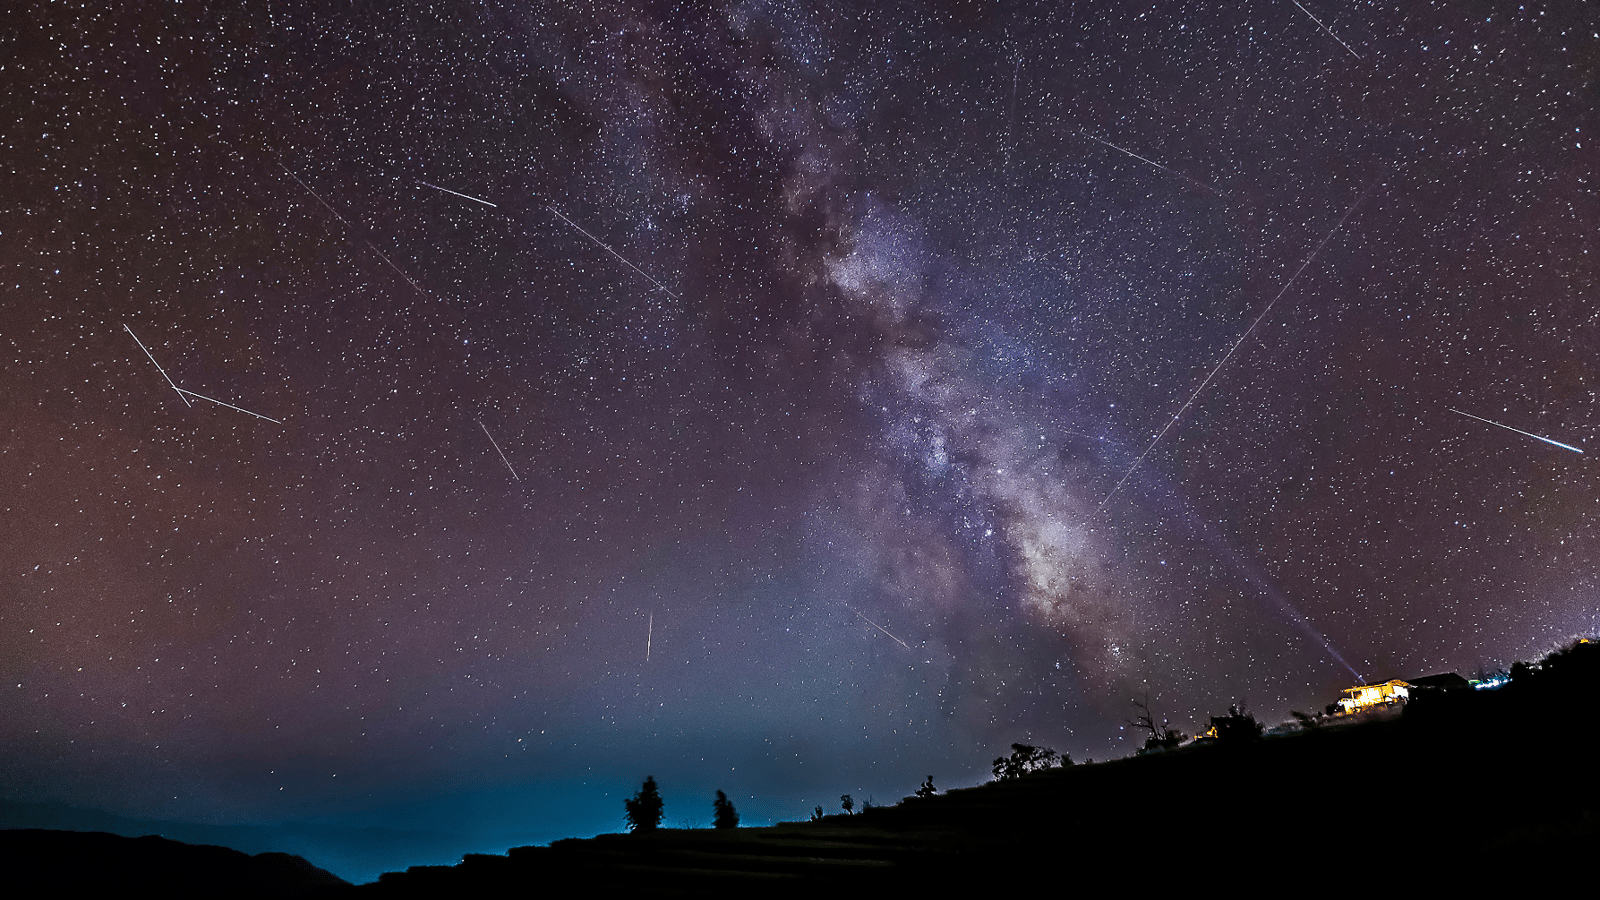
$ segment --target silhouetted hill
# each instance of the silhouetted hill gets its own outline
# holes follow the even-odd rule
[[[998,888],[1163,891],[1205,886],[1228,892],[1348,893],[1376,879],[1388,893],[1398,889],[1479,893],[1495,885],[1559,884],[1592,868],[1600,837],[1593,780],[1600,727],[1600,645],[1583,645],[1549,660],[1500,692],[1430,693],[1391,718],[1336,724],[1231,745],[1215,741],[1113,762],[1056,769],[821,821],[728,831],[674,830],[559,841],[547,847],[513,848],[506,856],[470,855],[458,866],[415,867],[356,890],[382,896],[441,896],[562,884],[606,896],[824,896],[831,891],[916,890],[983,896]]]
[[[0,799],[0,830],[33,829],[82,832],[102,832],[129,837],[154,834],[187,844],[223,846],[251,854],[275,850],[300,855],[354,883],[376,879],[381,872],[419,860],[447,860],[459,857],[462,852],[484,848],[484,839],[443,829],[432,831],[372,826],[356,826],[292,821],[258,825],[224,824],[123,816],[103,810],[60,803],[30,803]]]
[[[350,884],[294,855],[268,852],[252,856],[224,847],[185,844],[154,836],[131,838],[99,832],[75,832],[28,829],[0,831],[0,863],[5,874],[5,886],[8,896],[89,896],[230,897],[264,898],[319,897],[350,890]]]

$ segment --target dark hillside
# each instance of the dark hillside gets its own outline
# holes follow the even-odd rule
[[[431,896],[544,883],[581,884],[586,891],[629,896],[778,895],[885,888],[983,892],[998,886],[1106,883],[1167,888],[1214,883],[1255,893],[1265,881],[1309,888],[1326,878],[1376,877],[1421,888],[1477,888],[1509,878],[1524,886],[1589,868],[1600,842],[1595,799],[1596,688],[1600,683],[1600,647],[1581,644],[1551,658],[1502,691],[1427,694],[1392,719],[1338,724],[1231,745],[1216,742],[1100,764],[1061,768],[817,822],[718,832],[706,830],[609,835],[468,858],[458,867],[413,868],[359,889],[373,894]]]
[[[160,839],[42,831],[0,831],[9,886],[24,886],[28,895],[62,891],[92,895],[154,887],[163,896],[302,897],[357,892],[379,897],[492,896],[533,891],[608,896],[815,896],[868,890],[911,890],[974,896],[1046,885],[1166,891],[1205,886],[1232,892],[1347,893],[1373,883],[1440,896],[1477,896],[1497,886],[1564,885],[1592,870],[1600,838],[1594,782],[1600,733],[1600,645],[1580,642],[1533,666],[1518,664],[1512,683],[1497,691],[1426,691],[1385,717],[1332,722],[1278,737],[1223,739],[1101,764],[1057,768],[818,821],[749,829],[661,830],[514,848],[505,855],[469,855],[457,866],[416,867],[355,888],[295,857],[186,845]]]

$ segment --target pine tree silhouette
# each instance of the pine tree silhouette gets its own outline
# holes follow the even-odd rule
[[[630,832],[652,831],[658,828],[663,816],[663,803],[652,775],[647,777],[639,793],[635,797],[624,800]]]
[[[717,790],[714,805],[714,827],[718,829],[730,829],[738,827],[739,817],[734,805],[728,799],[723,791]]]

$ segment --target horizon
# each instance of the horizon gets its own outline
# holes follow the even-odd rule
[[[1153,9],[1137,4],[779,4],[756,0],[681,8],[616,2],[584,10],[522,2],[382,8],[37,9],[16,26],[12,204],[0,217],[9,290],[0,472],[0,805],[60,804],[133,820],[281,831],[357,873],[375,864],[355,836],[389,826],[412,834],[394,850],[426,857],[519,835],[589,836],[623,828],[623,801],[654,775],[671,823],[710,823],[714,791],[725,790],[748,825],[801,820],[845,794],[891,804],[932,776],[940,790],[980,783],[1013,742],[1103,762],[1135,752],[1134,700],[1187,734],[1238,702],[1268,723],[1323,709],[1356,683],[1500,669],[1600,630],[1589,436],[1596,428],[1594,200],[1600,172],[1600,31],[1560,6],[1485,13],[1330,5]]]

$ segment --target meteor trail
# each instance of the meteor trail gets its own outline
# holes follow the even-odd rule
[[[477,422],[496,450],[503,462],[505,464],[515,480],[520,482],[520,478],[511,465],[498,444],[489,432],[480,419]]]
[[[181,388],[176,389],[182,394],[205,400],[276,424],[284,424],[279,420],[273,419],[225,402]]]
[[[424,296],[428,296],[427,292],[394,263],[378,248],[370,241],[366,241],[367,245],[387,264],[409,284],[417,291]]]
[[[425,186],[488,206],[492,208],[498,208],[496,204],[490,202],[479,198],[432,184],[425,181],[418,180],[418,183]]]
[[[1377,182],[1373,182],[1352,205],[1285,284],[1281,290],[1241,335],[1217,364],[1128,469],[1097,509],[1103,510],[1132,474],[1211,382],[1236,351],[1272,309],[1314,259],[1318,256],[1331,237],[1339,231],[1354,211],[1365,199]]]
[[[320,203],[325,208],[347,227],[350,227],[350,223],[346,220],[330,205],[303,181],[290,170],[280,162],[280,167],[298,183]]]
[[[653,609],[649,616],[647,627],[647,662],[650,660],[651,646],[653,638]]]
[[[1223,192],[1212,186],[1131,151],[1093,136],[1085,132],[1079,132],[1080,135],[1115,150],[1153,166],[1163,171],[1184,179],[1218,196],[1226,196]]]
[[[911,650],[912,648],[902,640],[892,634],[881,626],[869,619],[859,611],[847,606],[847,608],[854,612],[869,624],[876,628],[906,649]]]
[[[1297,0],[1293,0],[1296,6],[1300,8],[1306,15],[1356,58],[1361,59],[1360,55],[1355,52],[1352,48],[1341,39],[1329,28],[1319,20]]]
[[[648,274],[628,260],[612,248],[584,229],[572,220],[564,215],[553,206],[548,206],[549,211],[564,221],[598,246],[604,249],[613,256],[656,286],[670,297],[676,300],[678,296]]]
[[[174,390],[178,393],[180,397],[187,406],[192,407],[192,404],[185,395],[185,392],[176,385],[137,336],[132,332],[130,327],[124,324],[125,329],[141,348]]]
[[[1583,449],[1519,429],[1453,408],[1447,408],[1451,411],[1473,419],[1511,431],[1579,454],[1584,454]]]

